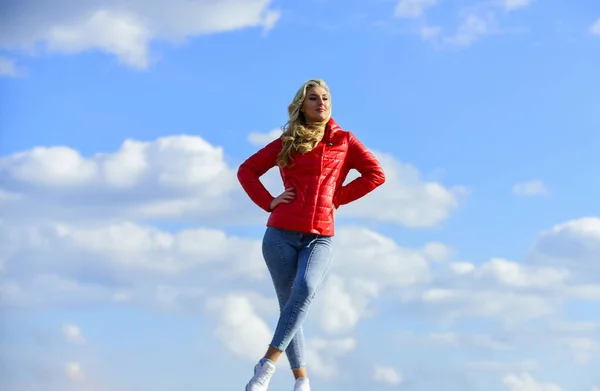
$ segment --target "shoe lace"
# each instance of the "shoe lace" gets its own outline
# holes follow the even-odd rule
[[[268,369],[263,367],[259,369],[256,379],[256,381],[262,385],[266,385],[268,382],[271,376],[271,371]]]

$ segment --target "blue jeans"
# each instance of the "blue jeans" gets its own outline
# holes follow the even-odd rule
[[[311,303],[328,270],[333,257],[332,244],[332,237],[303,233],[271,227],[267,227],[262,244],[262,252],[272,279],[280,307],[280,316],[270,346],[286,352],[291,368],[296,369],[306,367],[302,323],[308,312]]]

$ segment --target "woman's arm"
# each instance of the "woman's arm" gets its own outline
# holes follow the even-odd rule
[[[383,170],[375,156],[349,131],[349,142],[347,160],[350,169],[354,168],[362,175],[337,190],[334,196],[333,201],[335,208],[354,201],[364,196],[385,182],[385,175]]]
[[[237,178],[245,191],[253,202],[264,210],[270,213],[270,205],[274,198],[264,186],[259,178],[263,175],[270,169],[276,165],[277,156],[282,147],[281,139],[276,139],[263,148],[251,156],[244,162],[240,166],[237,173]]]

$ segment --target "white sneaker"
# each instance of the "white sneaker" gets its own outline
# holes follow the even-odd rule
[[[310,387],[309,380],[308,378],[300,378],[296,379],[295,384],[293,391],[310,391]]]
[[[260,361],[256,365],[254,369],[254,375],[251,379],[246,386],[245,391],[267,391],[270,380],[275,371],[275,364],[271,360],[265,359]]]

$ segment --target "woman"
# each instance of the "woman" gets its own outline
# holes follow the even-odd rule
[[[289,120],[284,127],[281,137],[273,141],[246,160],[238,169],[238,179],[251,200],[270,214],[263,240],[262,251],[274,285],[280,308],[280,316],[271,342],[264,356],[254,368],[254,375],[246,386],[246,391],[266,391],[279,357],[285,350],[296,381],[294,391],[310,391],[304,354],[304,339],[302,325],[316,291],[322,282],[332,260],[332,239],[334,235],[334,211],[341,205],[347,204],[365,195],[384,183],[385,177],[380,164],[352,133],[342,130],[331,117],[331,107],[329,89],[323,79],[308,80],[298,91],[288,108]],[[274,198],[258,179],[275,165],[279,167],[285,191]],[[343,184],[350,169],[355,169],[362,175],[345,185]]]

